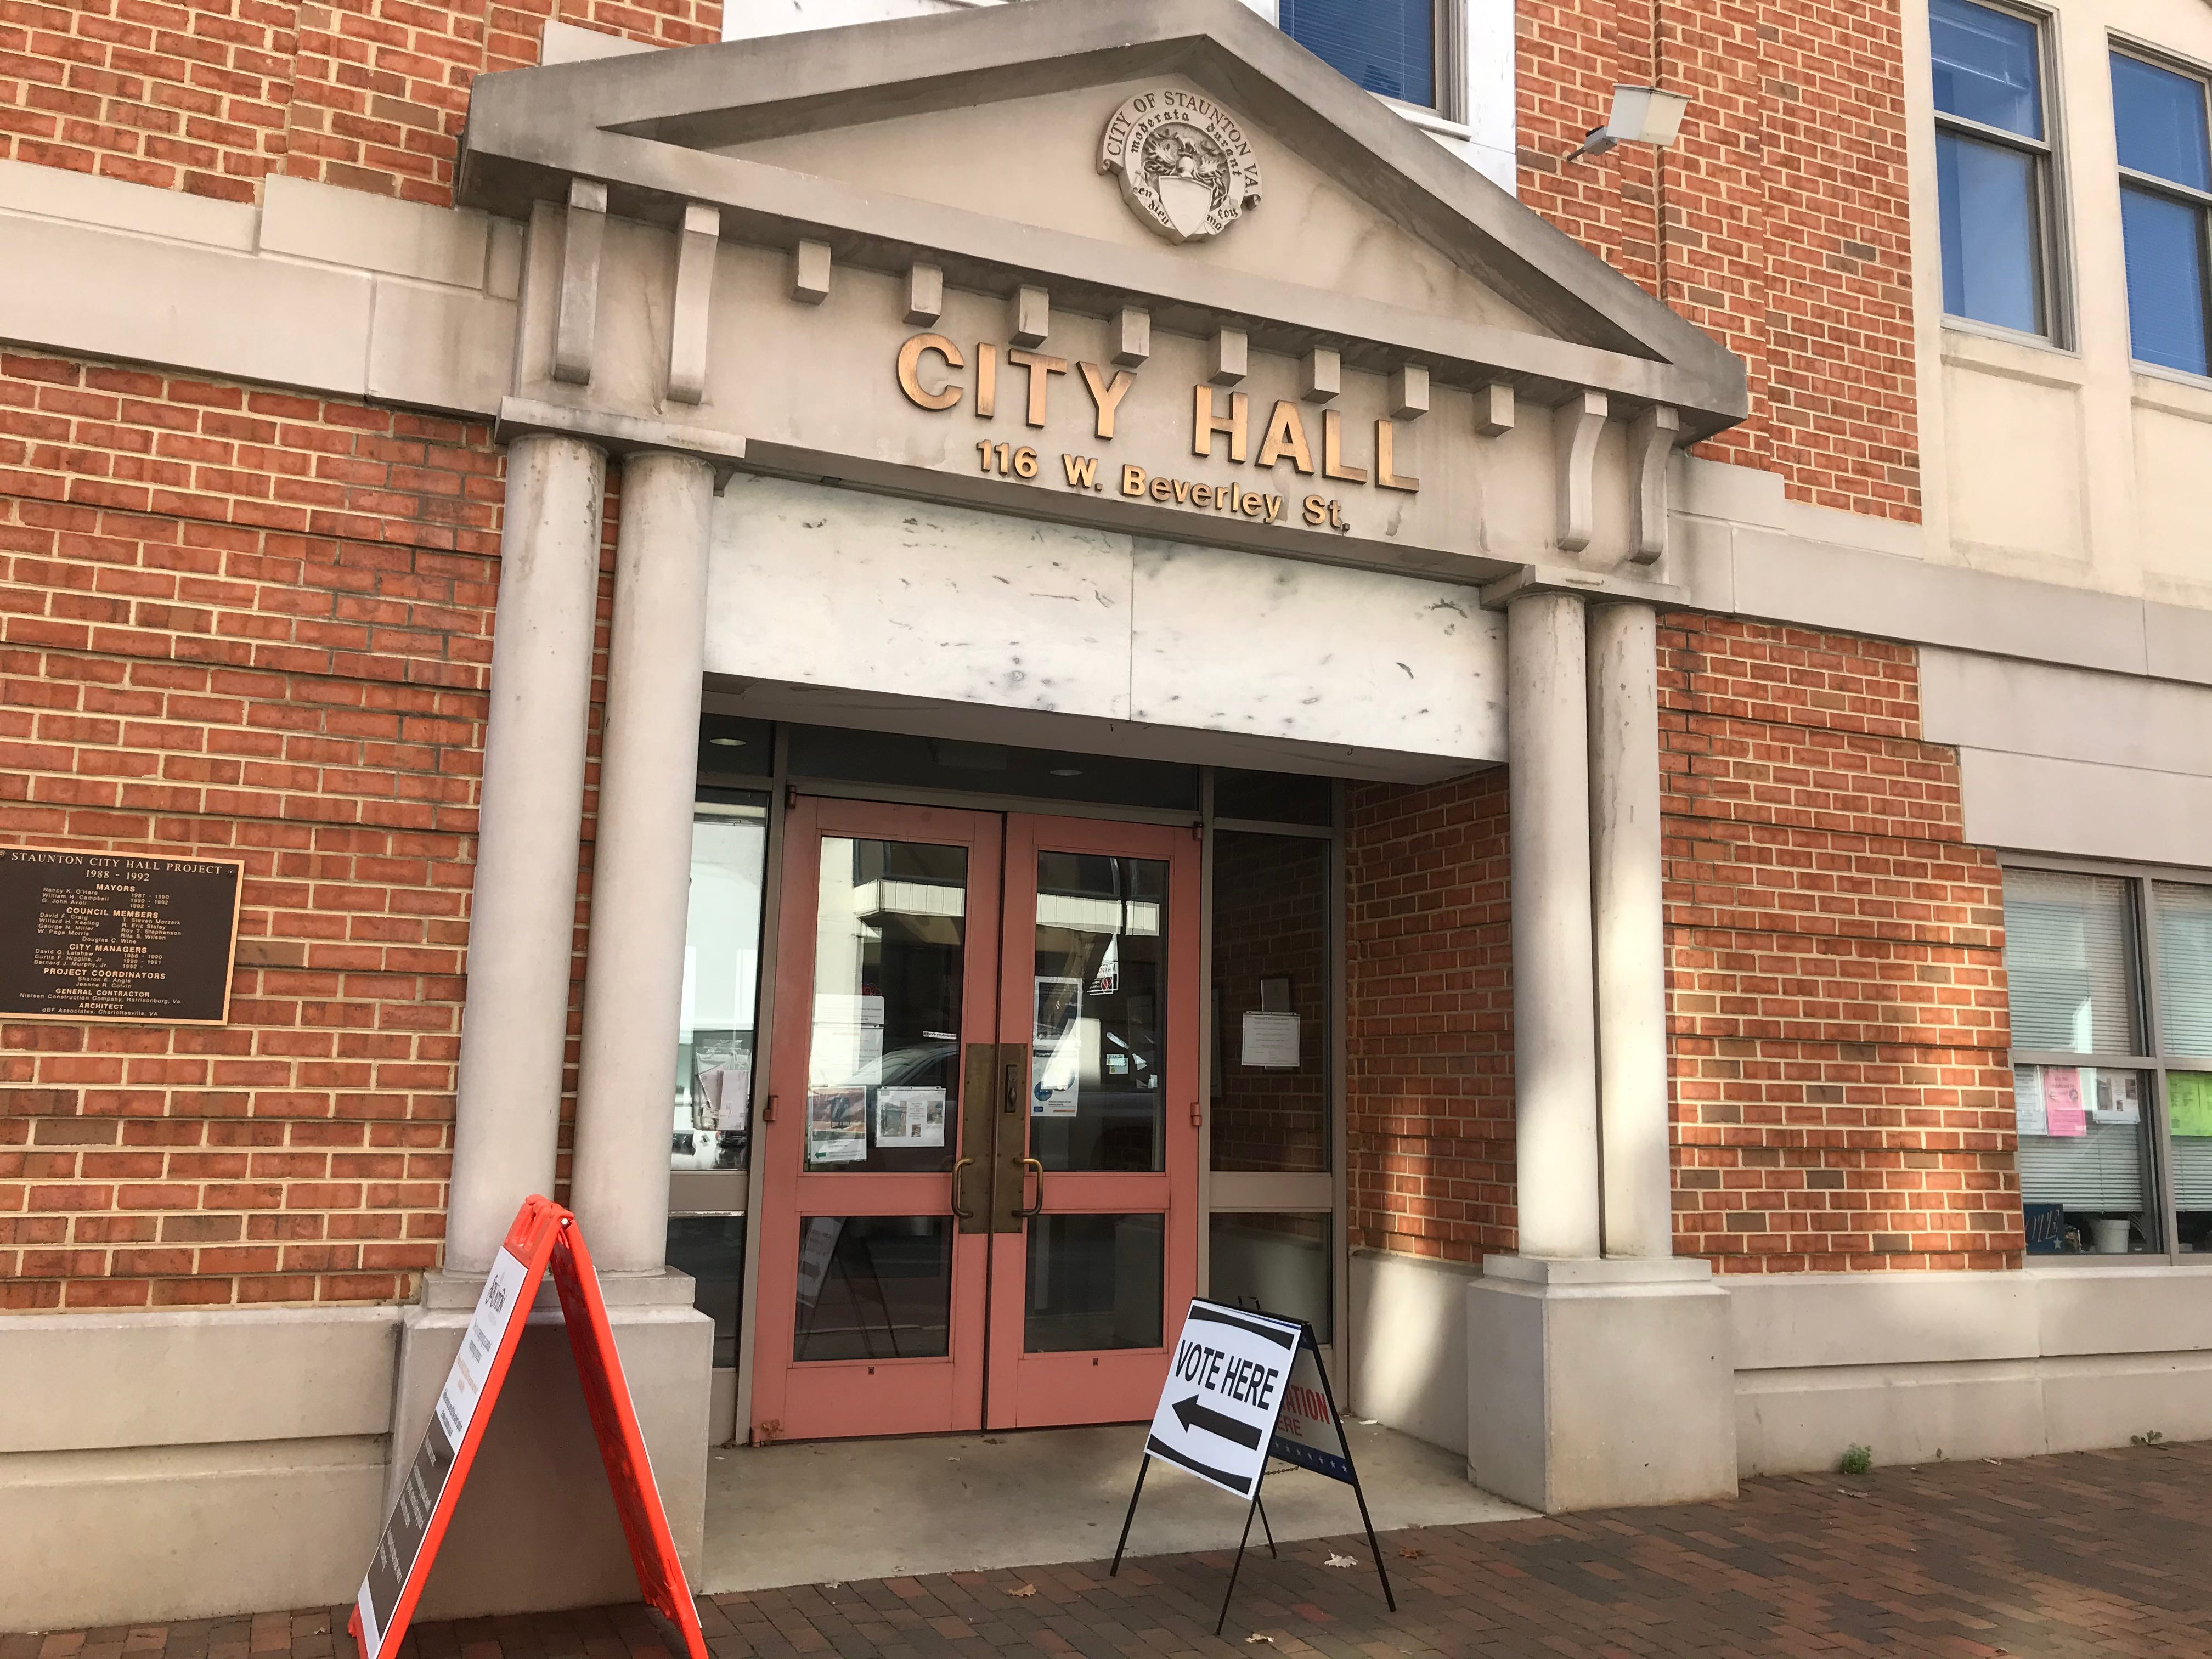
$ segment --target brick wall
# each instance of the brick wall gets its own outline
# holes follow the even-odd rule
[[[2022,1244],[2008,1060],[2001,881],[1993,854],[1962,843],[1956,752],[1921,740],[1916,656],[1908,647],[1685,615],[1663,619],[1661,638],[1667,925],[1678,1254],[1710,1255],[1726,1272],[2017,1266]],[[1347,794],[1351,1237],[1355,1245],[1466,1261],[1514,1246],[1506,772],[1437,787],[1355,786]]]
[[[450,203],[453,166],[470,82],[478,73],[532,64],[549,16],[657,46],[693,45],[720,39],[721,0],[8,0],[0,6],[0,156],[239,202],[256,200],[259,179],[276,171],[440,205]]]
[[[1755,0],[1522,0],[1516,13],[1522,198],[1745,360],[1753,404],[1749,420],[1701,447],[1699,453],[1779,473],[1791,499],[1913,521],[1920,512],[1902,59],[1905,45],[1897,6]],[[1568,163],[1563,158],[1607,116],[1614,82],[1654,83],[1692,96],[1678,142],[1664,152],[1633,143]]]
[[[0,1028],[0,1307],[18,1309],[393,1298],[437,1255],[442,1221],[501,471],[483,426],[100,363],[7,354],[0,361],[0,833],[6,842],[235,857],[246,863],[232,1024],[220,1029],[11,1022]]]
[[[1956,752],[1921,740],[1916,654],[1907,647],[1725,620],[1680,616],[1662,618],[1661,678],[1671,1043],[1677,1124],[1677,1249],[1735,1271],[2017,1266],[2023,1242],[2014,1152],[1999,873],[1992,854],[1962,843]]]
[[[1465,1261],[1515,1247],[1506,772],[1498,768],[1480,775],[1429,787],[1354,785],[1346,793],[1348,1237],[1352,1246]]]

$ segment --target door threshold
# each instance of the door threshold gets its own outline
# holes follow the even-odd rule
[[[987,1444],[1000,1443],[1002,1437],[1059,1433],[1068,1431],[1139,1427],[1150,1421],[1141,1418],[1091,1424],[1032,1425],[1014,1428],[945,1430],[902,1434],[834,1436],[775,1439],[715,1447],[715,1450],[764,1450],[793,1448],[888,1445],[908,1443],[975,1439]]]

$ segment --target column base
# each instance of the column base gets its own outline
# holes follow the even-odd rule
[[[1692,1258],[1557,1260],[1492,1255],[1467,1291],[1469,1365],[1469,1478],[1489,1492],[1547,1513],[1733,1498],[1737,1475],[1729,1296],[1711,1280],[1710,1263]]]
[[[444,1619],[560,1609],[636,1600],[636,1579],[586,1412],[550,1276],[543,1285],[416,1616]],[[690,1276],[675,1272],[601,1275],[601,1291],[672,1533],[688,1574],[696,1581],[702,1554],[714,1332],[711,1320],[696,1310]],[[422,1304],[402,1316],[392,1449],[385,1504],[411,1457],[482,1288],[483,1277],[440,1273],[427,1276]]]

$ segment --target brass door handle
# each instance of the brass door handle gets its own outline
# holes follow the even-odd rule
[[[1044,1169],[1037,1158],[1026,1157],[1020,1161],[1024,1170],[1024,1183],[1025,1187],[1028,1171],[1035,1170],[1037,1181],[1037,1202],[1033,1206],[1018,1208],[1016,1214],[1022,1218],[1031,1218],[1041,1212],[1044,1203]]]
[[[961,1204],[963,1171],[976,1161],[971,1157],[963,1157],[957,1161],[951,1171],[951,1210],[956,1218],[963,1221],[974,1219],[974,1210]]]

